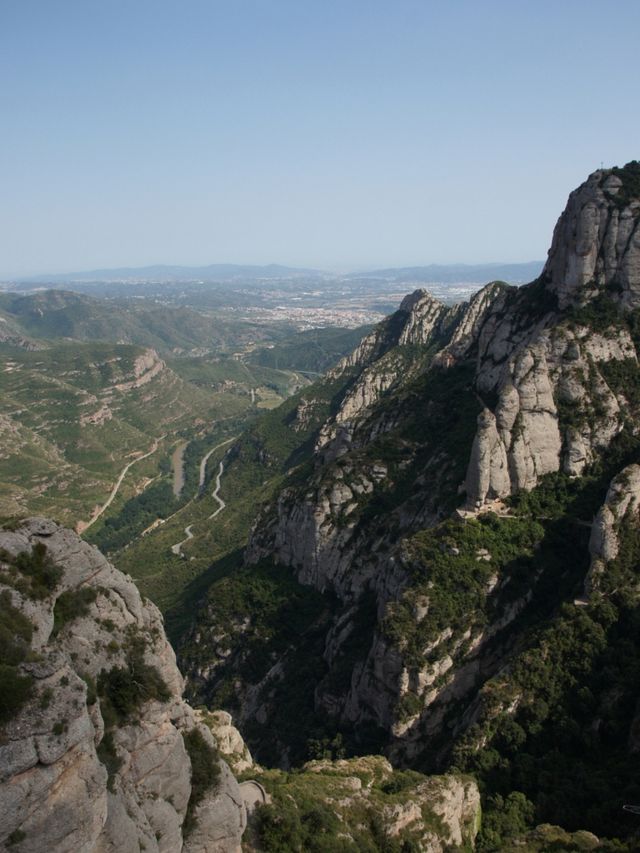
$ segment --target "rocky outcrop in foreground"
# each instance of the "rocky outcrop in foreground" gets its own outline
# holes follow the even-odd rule
[[[183,682],[156,606],[143,600],[132,581],[113,568],[98,550],[82,541],[76,534],[44,519],[33,517],[11,530],[0,530],[0,641],[2,645],[0,716],[0,846],[25,853],[90,853],[135,853],[142,849],[152,853],[229,853],[238,850],[247,818],[239,785],[219,753],[209,726],[182,699]],[[207,719],[214,729],[224,724],[225,750],[242,755],[244,769],[251,761],[229,720]]]
[[[336,841],[370,839],[369,821],[377,821],[389,843],[410,839],[432,853],[473,844],[479,825],[479,788],[471,778],[457,775],[429,777],[416,773],[407,779],[380,756],[310,762],[299,775],[258,768],[227,712],[194,710],[181,698],[183,683],[156,607],[142,598],[131,580],[116,570],[98,551],[71,532],[44,518],[32,518],[0,532],[0,750],[0,848],[30,853],[132,853],[240,853],[240,849],[261,851],[265,837],[287,843],[286,827],[293,818],[306,826],[308,803],[317,801],[315,816],[324,814],[323,834],[335,832]],[[238,784],[234,776],[252,769],[257,778]],[[247,819],[262,808],[242,845]]]
[[[458,774],[425,777],[418,773],[398,773],[383,756],[365,756],[350,759],[310,761],[294,774],[265,770],[259,778],[272,793],[273,802],[264,812],[262,825],[273,829],[281,822],[295,832],[288,836],[300,838],[300,843],[287,849],[308,850],[319,829],[326,850],[418,850],[427,853],[473,849],[481,818],[480,795],[476,782],[470,777]],[[242,847],[249,853],[263,849],[259,833],[251,825]]]

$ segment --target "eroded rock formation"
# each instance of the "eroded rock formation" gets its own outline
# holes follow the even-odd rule
[[[153,604],[143,600],[131,579],[121,574],[95,549],[72,532],[44,519],[32,518],[0,533],[0,588],[4,617],[22,630],[21,658],[14,684],[27,692],[8,715],[6,705],[0,739],[0,841],[26,853],[40,853],[44,848],[59,853],[127,853],[139,850],[194,853],[228,853],[239,851],[246,810],[238,785],[225,762],[215,756],[216,741],[209,729],[182,698],[183,681],[164,633],[161,615]],[[205,791],[194,792],[189,737],[197,749],[211,752],[217,782]],[[225,720],[225,745],[238,740],[230,735],[230,720]],[[251,756],[244,755],[245,768]],[[189,814],[189,832],[184,829]]]

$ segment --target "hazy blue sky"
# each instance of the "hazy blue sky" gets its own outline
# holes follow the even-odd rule
[[[637,0],[433,0],[4,0],[0,0],[0,275],[152,263],[273,262],[339,268],[448,262],[520,261],[543,258],[568,192],[597,167],[640,158],[639,64],[640,4]]]

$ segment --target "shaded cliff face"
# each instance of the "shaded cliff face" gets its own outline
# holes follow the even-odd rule
[[[435,777],[397,773],[380,755],[348,761],[315,761],[295,777],[257,767],[228,713],[195,711],[181,698],[182,682],[157,609],[141,599],[133,583],[75,534],[39,517],[0,531],[0,641],[3,655],[0,667],[0,844],[3,850],[64,853],[133,853],[142,849],[178,853],[238,853],[242,849],[311,849],[320,831],[326,849],[377,849],[381,837],[388,846],[413,845],[436,853],[474,843],[480,820],[480,795],[474,779],[458,774]],[[258,778],[238,783],[233,776],[251,769]],[[253,815],[249,832],[240,846],[249,816]]]
[[[308,615],[298,606],[295,634],[258,620],[250,606],[232,604],[233,619],[220,620],[213,598],[184,657],[192,689],[199,696],[235,704],[258,750],[261,733],[276,721],[282,763],[304,759],[307,739],[339,731],[356,751],[374,743],[403,765],[446,768],[455,740],[465,761],[482,752],[495,733],[467,742],[464,733],[481,723],[485,684],[489,693],[523,646],[535,646],[536,631],[552,630],[560,607],[573,608],[581,619],[594,604],[583,592],[597,585],[598,567],[590,569],[589,531],[613,478],[629,463],[639,463],[640,386],[637,281],[639,259],[640,166],[631,163],[623,169],[596,172],[572,196],[557,225],[545,271],[538,281],[521,288],[491,283],[466,304],[447,308],[421,290],[405,298],[400,310],[371,333],[327,376],[333,390],[328,413],[314,423],[309,417],[328,384],[309,389],[290,426],[303,419],[313,451],[258,516],[247,550],[244,579],[269,576],[283,601],[308,601]],[[558,689],[542,713],[539,731],[553,731],[553,715],[573,674],[570,650],[560,650]],[[530,793],[545,820],[554,809],[534,785]],[[519,703],[506,687],[500,713],[515,714]],[[317,597],[303,600],[294,578]],[[291,586],[276,581],[279,572],[288,570]],[[229,602],[235,580],[226,579]],[[629,594],[633,584],[628,576],[622,586]],[[291,728],[286,718],[307,721]],[[628,722],[611,724],[619,733]],[[585,793],[581,808],[591,808]]]
[[[133,582],[112,567],[97,550],[49,520],[35,518],[19,523],[14,530],[0,530],[0,631],[3,648],[0,736],[0,841],[19,851],[98,851],[124,853],[128,851],[239,851],[246,811],[236,780],[219,756],[210,730],[181,698],[183,682],[165,635],[159,610],[149,602],[143,602]]]

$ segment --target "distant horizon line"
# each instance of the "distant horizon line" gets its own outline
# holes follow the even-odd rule
[[[143,274],[151,271],[164,272],[170,271],[186,273],[202,271],[232,272],[280,271],[280,275],[288,274],[316,274],[336,276],[400,272],[413,270],[446,269],[462,269],[508,267],[526,267],[536,265],[544,265],[545,259],[532,259],[525,261],[506,261],[460,262],[441,263],[436,262],[395,265],[368,265],[326,267],[289,265],[276,262],[261,264],[215,262],[207,264],[189,264],[155,263],[136,266],[123,265],[71,271],[6,274],[0,275],[0,282],[7,283],[34,282],[40,279],[45,283],[49,280],[62,280],[83,277],[83,281],[100,280],[90,276],[127,274],[131,277],[138,273]]]

